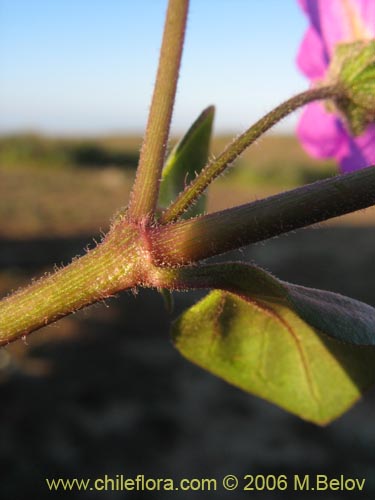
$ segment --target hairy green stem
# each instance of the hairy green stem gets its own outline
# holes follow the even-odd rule
[[[218,157],[210,162],[165,211],[161,217],[161,223],[166,224],[177,220],[199,197],[212,182],[216,178],[249,146],[264,133],[289,114],[304,105],[310,102],[323,99],[337,97],[341,89],[337,86],[327,86],[312,89],[301,93],[289,99],[264,116],[230,144],[226,148]]]
[[[135,221],[151,222],[154,215],[158,197],[160,177],[164,161],[167,142],[175,97],[184,38],[188,6],[188,0],[169,0],[158,70],[146,132],[142,148],[135,181],[130,198],[129,217]]]
[[[145,228],[128,221],[125,216],[118,219],[102,243],[79,259],[73,261],[70,265],[16,293],[0,301],[0,344],[8,343],[79,309],[113,295],[122,290],[140,286],[176,288],[186,286],[210,286],[204,271],[201,283],[193,270],[187,274],[177,267],[204,259],[232,249],[340,215],[362,209],[375,204],[375,167],[370,167],[351,174],[335,177],[249,204],[181,222]],[[185,280],[192,278],[191,282]]]
[[[115,231],[110,232],[102,243],[82,257],[73,261],[70,265],[47,277],[43,277],[26,288],[0,301],[0,344],[4,344],[16,339],[90,304],[108,297],[121,290],[135,286],[140,280],[140,272],[136,265],[139,260],[138,232],[130,226],[124,227],[118,226]]]
[[[220,289],[237,293],[248,293],[252,291],[260,298],[261,297],[267,300],[273,300],[276,296],[279,302],[284,296],[282,286],[275,284],[275,280],[254,265],[250,265],[242,262],[225,262],[216,264],[201,264],[186,266],[175,268],[158,268],[158,278],[159,284],[167,289],[173,290],[212,289]],[[260,278],[256,281],[249,280],[247,270],[250,266],[254,272],[259,269]],[[261,281],[263,286],[259,287]]]
[[[375,167],[370,167],[350,174],[337,176],[251,203],[211,214],[153,229],[153,240],[152,244],[154,259],[159,265],[176,266],[198,261],[230,250],[338,216],[375,205]]]

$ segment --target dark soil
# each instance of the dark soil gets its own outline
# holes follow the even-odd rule
[[[154,291],[141,291],[137,297],[127,293],[102,305],[92,307],[29,337],[26,345],[22,340],[0,352],[1,378],[0,498],[16,500],[54,498],[179,498],[309,498],[315,495],[291,490],[268,492],[245,491],[225,492],[219,482],[226,474],[235,474],[243,487],[245,474],[286,474],[292,485],[293,474],[325,474],[332,477],[366,478],[365,492],[352,494],[335,491],[314,493],[321,499],[375,498],[375,392],[371,389],[354,408],[330,426],[323,428],[305,422],[263,401],[239,391],[184,360],[173,348],[168,335],[169,319],[160,296]],[[295,283],[337,291],[375,305],[375,271],[374,267],[375,229],[339,227],[303,231],[254,246],[230,256],[257,263],[281,278]],[[54,263],[66,262],[88,243],[78,238],[64,240],[2,241],[0,247],[0,271],[2,289],[12,287],[32,274],[39,274]],[[218,478],[218,491],[189,493],[175,492],[49,492],[44,478],[101,478],[106,474],[114,477],[118,474],[131,477],[141,474],[151,478]],[[175,315],[198,298],[199,293],[177,294]]]

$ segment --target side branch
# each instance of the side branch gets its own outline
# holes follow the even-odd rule
[[[337,176],[251,203],[181,222],[153,229],[153,249],[155,261],[161,265],[177,266],[199,261],[245,245],[267,239],[293,230],[375,205],[375,167],[369,167],[354,173]]]
[[[318,100],[337,97],[341,91],[338,86],[328,86],[313,89],[303,92],[289,99],[264,116],[230,144],[226,148],[217,158],[211,161],[166,210],[161,218],[161,223],[166,224],[170,222],[175,221],[192,205],[212,182],[216,178],[248,147],[264,133],[289,114],[307,103]]]

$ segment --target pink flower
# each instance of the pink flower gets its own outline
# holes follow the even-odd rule
[[[313,84],[325,77],[332,55],[337,44],[375,38],[375,0],[298,0],[311,23],[302,42],[297,59],[298,66]],[[317,102],[308,105],[304,110],[297,128],[297,134],[306,151],[316,158],[335,158],[340,164],[342,172],[348,172],[375,164],[375,124],[371,124],[362,135],[356,137],[352,136],[343,120],[336,114],[327,111],[322,102]]]

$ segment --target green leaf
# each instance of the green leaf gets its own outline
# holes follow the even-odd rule
[[[173,325],[172,336],[176,347],[186,358],[234,385],[244,390],[274,403],[306,420],[322,425],[330,422],[350,408],[366,388],[375,383],[375,348],[358,345],[364,343],[373,345],[375,338],[375,310],[369,306],[334,293],[310,289],[281,282],[257,267],[240,264],[208,266],[200,273],[217,277],[218,287],[229,291],[215,290],[181,316]],[[357,345],[340,342],[349,341]]]
[[[211,106],[202,112],[179,143],[172,150],[165,164],[162,175],[162,179],[159,198],[159,205],[163,208],[167,207],[206,164],[208,159],[210,141],[211,137],[215,108]],[[188,218],[203,213],[205,209],[205,196],[203,195],[198,201],[196,205],[189,210],[184,214],[183,218]]]
[[[171,291],[170,290],[165,288],[160,288],[159,292],[163,299],[164,305],[167,312],[167,313],[172,314],[174,309],[174,298]]]

